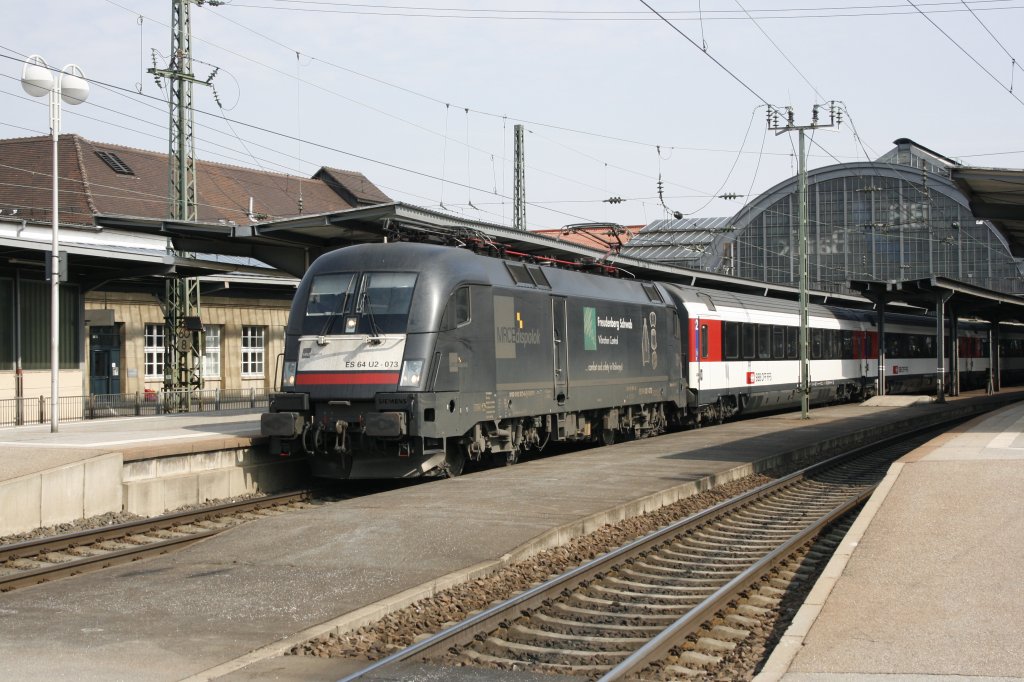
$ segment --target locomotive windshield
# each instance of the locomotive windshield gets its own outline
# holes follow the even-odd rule
[[[362,334],[405,333],[416,279],[416,273],[369,272],[365,273],[330,273],[316,276],[311,283],[302,328],[302,334],[330,335],[335,334]]]

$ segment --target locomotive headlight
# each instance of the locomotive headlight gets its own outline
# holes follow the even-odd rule
[[[422,378],[423,360],[408,360],[403,362],[399,385],[400,387],[409,388],[415,388],[419,387]]]
[[[284,362],[282,380],[282,387],[294,387],[297,368],[297,362],[294,361]]]

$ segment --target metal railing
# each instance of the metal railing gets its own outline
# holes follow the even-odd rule
[[[268,404],[268,393],[266,389],[206,389],[194,391],[185,399],[183,391],[147,391],[130,394],[109,394],[82,396],[58,396],[59,421],[68,422],[117,417],[144,416],[189,412],[194,413],[214,412],[225,410],[266,408]],[[51,402],[47,395],[29,398],[0,399],[0,427],[48,423],[50,419]]]

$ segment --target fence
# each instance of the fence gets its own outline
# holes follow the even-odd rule
[[[116,417],[143,416],[188,412],[192,413],[213,412],[224,410],[266,408],[268,403],[268,394],[266,389],[208,389],[193,391],[148,391],[131,394],[112,394],[81,396],[62,396],[58,398],[59,421],[67,422]],[[29,398],[0,399],[0,426],[10,426],[49,423],[51,413],[50,399],[44,396]]]

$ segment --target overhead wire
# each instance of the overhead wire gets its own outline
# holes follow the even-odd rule
[[[441,7],[333,2],[310,0],[268,0],[284,6],[231,2],[230,6],[236,8],[322,14],[328,13],[364,16],[500,21],[601,22],[628,22],[649,21],[654,20],[636,11],[606,10],[487,9],[460,7]],[[864,16],[904,15],[911,12],[901,11],[900,5],[877,4],[873,5],[844,5],[817,7],[759,8],[758,11],[775,20],[841,18]],[[739,20],[745,18],[727,10],[705,10],[700,14],[692,10],[675,10],[664,12],[676,20],[697,22],[703,18],[710,21]],[[942,9],[948,5],[959,5],[957,1],[923,3],[934,13],[964,12],[956,7]],[[982,7],[983,10],[1018,9],[1019,5],[1005,5],[1013,0],[974,0],[976,4],[1000,3],[1004,6]],[[310,7],[288,5],[312,5]]]
[[[948,40],[962,52],[977,66],[1002,88],[1008,92],[1019,104],[1024,105],[1024,101],[1013,92],[1012,89],[1006,86],[987,68],[979,62],[977,58],[962,46],[934,21],[928,14],[924,12],[915,4],[913,0],[905,0]]]

